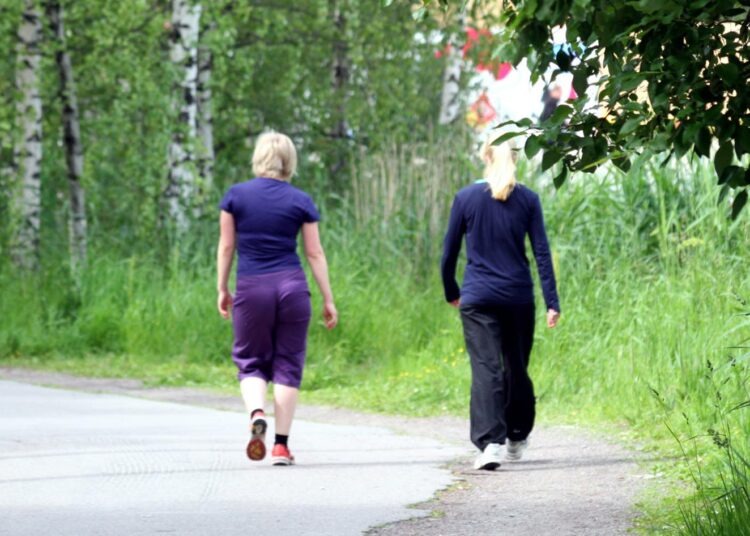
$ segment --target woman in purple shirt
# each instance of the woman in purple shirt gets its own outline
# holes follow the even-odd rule
[[[275,465],[290,465],[295,462],[287,445],[304,365],[307,331],[311,316],[310,293],[296,250],[298,233],[302,231],[305,254],[323,298],[323,317],[328,330],[337,325],[337,313],[329,283],[327,261],[319,238],[317,210],[310,196],[288,183],[296,171],[297,155],[292,141],[283,134],[271,132],[259,136],[253,156],[254,179],[231,186],[220,203],[220,238],[217,257],[218,275],[218,311],[226,319],[231,309],[234,335],[232,358],[237,367],[241,391],[251,422],[251,436],[246,451],[251,460],[262,460],[266,454],[265,437],[267,426],[264,410],[268,382],[274,382],[275,440],[270,461]],[[229,294],[228,281],[235,250],[238,254],[236,295]]]
[[[467,351],[470,357],[472,372],[470,407],[471,440],[481,452],[475,463],[475,468],[493,470],[500,466],[501,446],[507,442],[506,460],[519,460],[527,444],[527,437],[533,426],[535,409],[533,385],[527,371],[534,333],[534,301],[532,280],[525,248],[525,237],[529,237],[536,260],[547,309],[547,326],[554,327],[559,319],[560,309],[551,257],[545,231],[542,210],[538,195],[528,188],[516,183],[515,153],[507,142],[496,146],[488,140],[481,153],[486,166],[484,180],[462,189],[455,197],[445,238],[441,268],[446,300],[460,310]],[[467,261],[462,288],[455,281],[456,263],[465,236],[467,251]]]

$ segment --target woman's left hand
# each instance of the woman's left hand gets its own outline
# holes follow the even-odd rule
[[[557,324],[559,320],[560,316],[559,312],[555,310],[550,308],[547,312],[547,326],[550,328],[554,328]]]
[[[233,302],[233,298],[231,294],[228,290],[219,291],[217,305],[219,313],[224,319],[228,319]]]

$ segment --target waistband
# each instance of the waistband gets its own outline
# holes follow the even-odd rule
[[[303,279],[306,281],[305,271],[300,267],[287,269],[278,271],[258,274],[237,274],[237,285],[244,283],[252,283],[278,281],[296,279]]]

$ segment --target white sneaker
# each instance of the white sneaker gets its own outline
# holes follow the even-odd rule
[[[501,445],[497,443],[491,443],[486,446],[484,450],[476,459],[474,463],[474,469],[493,470],[501,466]]]
[[[507,442],[505,458],[508,461],[519,461],[522,457],[523,453],[528,445],[528,440],[512,441],[510,440]]]

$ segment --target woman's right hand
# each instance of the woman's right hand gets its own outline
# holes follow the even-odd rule
[[[550,308],[547,312],[547,326],[550,328],[554,328],[557,324],[559,320],[560,316],[559,312],[555,310]]]
[[[338,319],[338,314],[335,306],[333,302],[329,302],[324,304],[323,309],[323,316],[325,324],[327,329],[331,330],[337,325]]]

